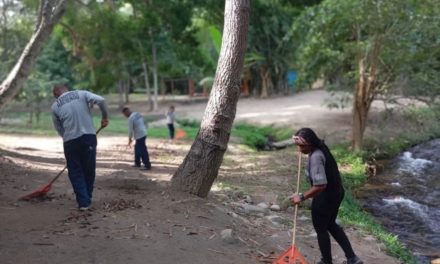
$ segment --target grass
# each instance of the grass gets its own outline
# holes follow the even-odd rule
[[[40,121],[38,123],[28,124],[28,113],[24,112],[7,112],[2,114],[2,120],[4,125],[0,126],[0,132],[5,133],[30,134],[39,135],[48,135],[53,136],[57,135],[53,127],[51,114],[47,113],[41,113]],[[244,144],[255,150],[263,148],[266,142],[268,136],[273,136],[275,140],[282,140],[288,138],[292,134],[292,130],[287,128],[276,128],[269,126],[260,127],[243,123],[239,123],[234,126],[231,132],[232,137],[241,138]],[[105,128],[104,133],[114,135],[127,135],[127,118],[117,115],[111,116],[109,126]],[[198,132],[200,126],[200,122],[195,120],[179,120],[179,125],[186,133],[188,139],[194,139]],[[148,137],[153,138],[168,138],[168,128],[164,126],[162,127],[148,127]],[[94,114],[93,119],[96,129],[100,124],[100,119],[99,115]],[[153,117],[145,116],[147,124],[152,121],[156,121]]]
[[[272,136],[275,141],[279,141],[287,139],[293,134],[293,130],[291,128],[279,127],[278,128],[271,126],[265,126],[261,127],[243,123],[238,123],[233,127],[232,131],[232,135],[238,137],[242,139],[244,144],[254,149],[259,149],[257,150],[263,149],[267,141],[267,137]]]

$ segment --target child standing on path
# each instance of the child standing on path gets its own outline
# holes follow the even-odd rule
[[[148,152],[146,145],[146,140],[147,132],[143,117],[140,113],[136,112],[131,112],[129,108],[125,107],[122,111],[123,115],[128,118],[129,137],[128,146],[132,147],[131,146],[133,136],[136,142],[134,149],[135,156],[134,163],[135,161],[134,167],[141,167],[141,160],[144,165],[143,169],[147,170],[151,170],[151,165]]]
[[[169,133],[169,137],[172,141],[174,139],[175,131],[174,125],[175,119],[175,109],[174,105],[171,105],[166,113],[166,120],[168,128]]]

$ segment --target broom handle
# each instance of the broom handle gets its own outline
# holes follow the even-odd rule
[[[63,173],[67,168],[67,163],[62,170],[50,181],[49,185],[50,185],[58,179]],[[96,132],[96,135],[100,134],[99,133],[104,127],[101,126]]]
[[[298,204],[295,205],[294,215],[294,219],[292,233],[292,255],[294,255],[294,249],[296,234],[297,213],[298,211]],[[301,160],[302,156],[300,150],[298,153],[298,163],[297,178],[296,193],[300,192],[299,191],[300,180],[301,170]]]

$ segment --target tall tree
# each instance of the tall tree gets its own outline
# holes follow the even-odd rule
[[[424,4],[409,0],[391,0],[387,1],[371,0],[358,1],[354,0],[326,0],[316,7],[307,10],[299,21],[295,23],[296,38],[300,43],[296,59],[296,65],[298,69],[300,81],[310,84],[320,78],[325,78],[334,88],[351,91],[353,102],[352,118],[353,122],[352,133],[352,149],[358,151],[362,149],[364,133],[367,126],[367,119],[372,102],[379,95],[389,92],[395,81],[402,73],[402,62],[409,62],[407,54],[411,52],[409,48],[414,44],[410,37],[420,20],[414,14],[416,7]]]
[[[61,18],[64,12],[66,6],[67,0],[41,0],[40,3],[36,26],[34,31],[29,41],[23,51],[19,59],[4,81],[0,84],[0,109],[5,106],[6,103],[16,96],[22,87],[23,83],[29,75],[34,64],[40,52],[43,45],[52,32],[55,25]]]
[[[247,42],[247,36],[249,20],[250,0],[226,0],[224,12],[224,25],[221,50],[216,73],[214,83],[199,131],[196,138],[183,162],[173,176],[172,181],[172,186],[177,189],[195,194],[201,197],[207,196],[213,183],[216,178],[226,150],[228,143],[232,126],[235,116],[237,103],[240,93],[239,87],[241,74]]]

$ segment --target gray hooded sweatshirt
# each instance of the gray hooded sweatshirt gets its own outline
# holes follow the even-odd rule
[[[146,126],[145,125],[144,120],[141,114],[137,112],[132,112],[129,117],[128,119],[129,137],[130,139],[134,137],[135,140],[139,139],[146,136],[147,134]]]
[[[63,93],[62,95],[58,97],[51,107],[52,111],[52,118],[54,126],[60,136],[62,136],[64,142],[75,139],[85,134],[96,134],[92,119],[91,108],[94,104],[98,105],[101,111],[103,119],[108,117],[107,107],[105,103],[105,99],[88,91],[77,90]]]

